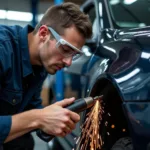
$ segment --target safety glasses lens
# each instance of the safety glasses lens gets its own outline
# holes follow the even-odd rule
[[[74,60],[80,57],[81,55],[81,53],[79,53],[73,49],[74,48],[69,45],[63,45],[58,41],[56,44],[56,46],[61,54],[65,57],[72,57],[73,59]]]

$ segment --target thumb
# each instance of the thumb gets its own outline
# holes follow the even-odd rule
[[[65,107],[69,105],[75,101],[75,97],[71,97],[73,98],[67,98],[59,102],[57,102],[57,105],[64,107]]]

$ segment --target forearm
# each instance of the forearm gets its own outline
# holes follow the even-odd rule
[[[39,118],[40,110],[36,109],[28,111],[27,111],[23,113],[22,113],[12,116],[12,123],[10,132],[8,136],[5,141],[5,143],[18,137],[35,129],[39,128],[39,124],[38,122]]]
[[[69,98],[71,99],[66,99],[60,102],[53,104],[42,109],[36,109],[28,111],[12,116],[12,121],[10,130],[9,134],[6,139],[5,137],[5,142],[7,142],[16,138],[24,134],[36,129],[40,129],[44,131],[46,133],[51,135],[60,136],[65,136],[67,132],[68,133],[69,133],[75,128],[75,124],[79,121],[80,117],[79,115],[71,111],[64,108],[62,108],[70,104],[74,101],[74,98]]]

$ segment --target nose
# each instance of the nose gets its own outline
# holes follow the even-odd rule
[[[72,63],[72,57],[66,57],[68,58],[63,58],[63,61],[68,68]]]

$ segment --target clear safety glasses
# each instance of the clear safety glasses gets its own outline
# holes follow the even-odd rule
[[[62,38],[61,37],[55,30],[50,27],[48,27],[48,28],[56,40],[57,41],[56,46],[56,47],[59,51],[64,57],[72,57],[73,61],[74,60],[80,57],[83,53],[83,52],[68,42]]]

